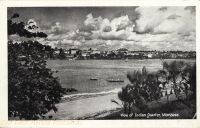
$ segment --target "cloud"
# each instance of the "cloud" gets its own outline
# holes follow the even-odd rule
[[[164,12],[167,11],[168,8],[166,7],[160,7],[159,10],[160,11]]]
[[[121,30],[126,29],[126,27],[132,26],[133,28],[135,26],[131,21],[128,16],[129,15],[124,15],[126,16],[123,16],[116,18],[111,21],[111,25],[115,27],[117,27],[116,30],[117,31]]]
[[[11,41],[19,43],[23,41],[33,40],[33,38],[27,38],[23,36],[19,36],[18,34],[12,34],[14,35],[9,35],[8,38],[8,40],[13,40]]]
[[[109,32],[100,32],[99,34],[99,38],[98,36],[99,39],[108,40],[127,40],[127,39],[131,34],[133,30],[133,28],[131,27],[125,27],[127,28],[117,31],[118,30],[113,31],[113,30]]]
[[[154,34],[171,33],[175,32],[178,33],[183,33],[193,31],[195,31],[195,15],[186,9],[184,8],[186,7],[165,7],[164,11],[163,12],[163,7],[138,7],[137,9],[136,7],[136,12],[140,15],[138,20],[136,20],[136,24],[135,31],[139,33],[150,33]]]
[[[128,15],[125,15],[120,17],[114,18],[114,19],[110,21],[110,26],[112,29],[112,31],[119,31],[127,28],[128,27],[134,28],[135,26],[129,18]]]
[[[194,14],[196,13],[196,9],[195,6],[188,6],[183,9],[188,10],[190,10],[191,13]]]
[[[31,32],[35,32],[40,30],[39,29],[35,20],[33,19],[29,19],[26,23],[25,29]]]
[[[172,20],[176,20],[177,18],[181,18],[181,16],[174,14],[172,15],[171,15],[166,19]]]
[[[134,27],[134,25],[130,19],[129,19],[128,15],[123,16],[114,18],[113,20],[104,19],[100,16],[96,18],[91,14],[91,13],[86,16],[86,21],[85,19],[84,24],[85,26],[79,30],[89,32],[95,31],[108,32],[112,30],[113,31],[118,31],[124,29],[125,29],[130,26]]]
[[[86,25],[88,26],[84,26],[78,30],[81,31],[91,33],[93,33],[91,32],[96,30],[96,28],[90,25]]]
[[[42,30],[48,34],[56,34],[54,35],[66,34],[70,31],[66,29],[65,29],[62,27],[60,22],[56,22],[54,23],[50,26],[45,26],[45,28],[46,29]]]
[[[91,39],[95,39],[110,40],[125,40],[130,34],[133,30],[135,26],[129,18],[128,15],[124,15],[119,17],[117,17],[111,20],[106,19],[106,18],[104,19],[100,16],[96,18],[95,18],[91,13],[86,16],[86,20],[84,22],[85,27],[82,27],[80,31],[82,31],[86,32],[91,33]]]
[[[103,19],[102,18],[100,15],[98,18],[94,18],[91,12],[90,15],[89,13],[86,17],[86,20],[84,21],[85,27],[87,27],[91,29],[91,31],[99,30],[100,28],[100,24],[101,24]]]
[[[112,19],[103,18],[102,16],[94,17],[92,13],[87,14],[82,26],[75,31],[70,31],[63,28],[61,23],[56,22],[44,30],[49,34],[47,38],[42,40],[38,38],[42,43],[56,47],[71,48],[71,47],[83,49],[93,48],[94,49],[108,50],[112,50],[120,48],[126,48],[130,50],[195,50],[196,46],[196,25],[195,21],[196,15],[195,7],[138,7],[133,11],[137,12],[139,17],[133,22],[123,11],[123,15],[120,15]],[[37,26],[33,21],[31,24]]]
[[[109,26],[105,26],[103,30],[103,32],[109,32],[113,29]]]
[[[52,34],[53,32],[55,35],[62,34],[64,32],[60,30],[62,30],[62,28],[59,22],[56,22],[52,27],[51,25],[51,29],[47,32],[50,33]]]

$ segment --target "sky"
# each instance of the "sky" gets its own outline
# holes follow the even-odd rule
[[[47,34],[47,38],[34,38],[29,39],[15,35],[8,36],[8,40],[13,40],[17,42],[28,40],[36,40],[43,44],[52,46],[53,47],[63,48],[70,49],[68,48],[88,49],[90,48],[100,50],[116,50],[120,48],[126,48],[129,50],[156,50],[160,51],[165,50],[170,51],[168,50],[196,51],[196,11],[195,7],[189,6],[185,7],[181,6],[165,6],[160,7],[156,6],[144,7],[133,6],[129,7],[16,7],[8,8],[8,20],[14,13],[18,13],[21,17],[14,19],[14,22],[18,22],[22,21],[26,23],[26,30],[33,32],[43,32]],[[29,30],[27,26],[38,26],[33,30]]]

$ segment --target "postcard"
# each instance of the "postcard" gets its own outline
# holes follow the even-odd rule
[[[90,0],[84,1],[79,0],[55,1],[46,0],[42,1],[13,1],[1,1],[1,33],[2,40],[1,55],[2,61],[1,68],[1,94],[0,96],[2,112],[0,116],[0,127],[101,127],[177,127],[189,127],[196,128],[200,126],[198,116],[198,82],[198,43],[199,39],[198,35],[199,19],[199,1],[191,0],[157,1],[159,0],[144,1],[116,1],[112,0],[104,1],[94,1]]]

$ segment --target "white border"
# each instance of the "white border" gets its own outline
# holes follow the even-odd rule
[[[28,1],[22,0],[0,0],[0,40],[1,38],[0,45],[0,61],[1,59],[0,68],[0,123],[0,127],[71,127],[69,128],[76,127],[85,127],[89,128],[98,127],[111,127],[115,128],[130,127],[142,127],[142,128],[146,127],[159,128],[163,127],[184,128],[200,128],[200,118],[198,115],[200,115],[199,109],[199,104],[198,100],[200,95],[197,93],[197,119],[193,120],[182,119],[180,120],[99,120],[101,121],[95,120],[85,120],[77,121],[67,120],[59,121],[61,120],[53,121],[8,121],[7,112],[8,107],[7,106],[8,103],[7,98],[7,57],[7,7],[43,7],[47,6],[50,7],[85,6],[196,6],[196,36],[197,61],[197,77],[198,79],[199,73],[198,65],[200,60],[199,51],[199,46],[198,42],[200,41],[199,33],[200,13],[200,0],[103,0],[99,1],[95,0],[55,0],[57,1],[51,0],[26,0]],[[200,80],[197,79],[197,90],[199,90],[199,86]]]

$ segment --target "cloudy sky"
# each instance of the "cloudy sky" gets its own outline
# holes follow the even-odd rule
[[[15,13],[17,13],[21,16],[14,21],[16,22],[23,21],[27,23],[26,27],[34,25],[39,27],[34,30],[28,30],[33,32],[40,31],[44,32],[48,35],[46,39],[42,38],[29,39],[27,40],[38,40],[40,43],[53,46],[53,47],[74,48],[86,49],[90,48],[102,50],[115,50],[119,48],[126,48],[130,50],[182,50],[187,51],[192,50],[196,50],[196,14],[195,7],[177,7],[173,6],[169,7],[154,7],[60,7],[54,8],[50,7],[36,8],[8,8],[8,19]],[[27,39],[16,35],[8,36],[9,40],[21,41]]]

